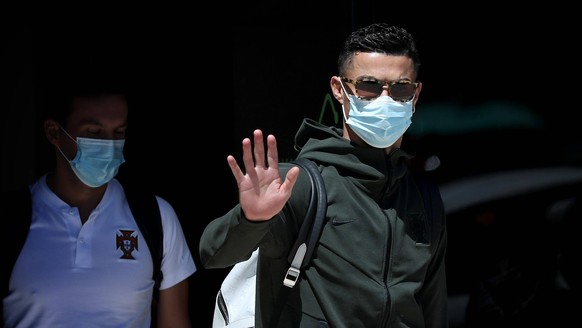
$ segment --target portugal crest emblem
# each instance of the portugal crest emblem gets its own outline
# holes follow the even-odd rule
[[[136,231],[130,230],[120,230],[116,237],[116,248],[121,250],[124,254],[119,259],[124,259],[135,260],[132,254],[133,250],[138,250],[138,237],[131,235]]]

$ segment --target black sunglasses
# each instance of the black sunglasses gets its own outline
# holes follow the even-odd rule
[[[342,81],[353,84],[356,90],[356,94],[360,99],[369,100],[379,97],[383,91],[385,86],[388,88],[388,95],[394,100],[403,102],[410,101],[414,96],[419,83],[420,82],[414,82],[407,80],[401,80],[390,82],[384,82],[372,79],[360,80],[353,80],[346,77],[341,77]]]

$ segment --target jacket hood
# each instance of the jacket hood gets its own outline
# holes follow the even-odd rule
[[[302,123],[295,137],[295,147],[299,152],[298,157],[304,157],[310,159],[323,166],[333,166],[341,176],[351,177],[374,194],[383,192],[387,186],[392,187],[407,172],[407,162],[413,157],[401,149],[397,149],[386,155],[383,149],[360,146],[342,137],[343,129],[323,125],[307,117]]]

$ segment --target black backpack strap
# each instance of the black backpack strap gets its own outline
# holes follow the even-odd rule
[[[301,269],[308,265],[310,261],[324,225],[327,208],[327,198],[325,185],[318,167],[313,161],[305,158],[298,158],[291,162],[300,166],[308,173],[311,181],[311,191],[310,202],[296,241],[288,257],[289,264],[291,264],[284,278],[283,285],[290,288],[281,288],[275,302],[274,311],[271,315],[268,327],[277,327],[286,301],[299,277]]]
[[[163,275],[161,268],[161,263],[163,255],[163,231],[160,210],[154,193],[144,191],[128,184],[124,184],[124,189],[127,200],[135,220],[150,250],[153,262],[153,279],[155,283],[153,295],[153,304],[157,306],[157,301],[159,297],[159,289]]]
[[[300,166],[309,174],[312,187],[310,201],[305,218],[299,232],[298,237],[287,259],[291,265],[286,274],[284,280],[284,285],[291,288],[295,285],[300,273],[300,269],[305,267],[310,261],[316,245],[318,241],[325,221],[327,201],[325,186],[318,167],[313,161],[305,158],[299,158],[292,162]]]
[[[412,172],[418,187],[421,191],[425,209],[427,212],[427,219],[429,220],[431,235],[431,241],[438,240],[440,237],[441,231],[443,227],[445,218],[444,215],[444,207],[438,185],[429,179],[420,172]]]
[[[32,212],[32,202],[29,188],[27,187],[1,193],[2,194],[2,207],[1,205],[3,231],[6,238],[10,242],[5,242],[2,248],[1,279],[3,285],[2,290],[2,299],[7,296],[9,289],[9,281],[13,267],[24,245],[30,228]],[[2,310],[0,313],[0,318],[3,318],[3,306],[0,306]]]

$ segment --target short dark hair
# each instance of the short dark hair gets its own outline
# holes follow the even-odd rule
[[[340,52],[338,59],[338,73],[343,76],[351,63],[355,54],[359,52],[376,52],[391,55],[400,55],[409,57],[413,61],[415,73],[418,74],[420,66],[420,60],[418,51],[415,40],[409,32],[403,28],[389,25],[385,23],[376,23],[358,29],[352,32],[346,40]]]
[[[128,103],[130,94],[128,82],[121,76],[109,73],[98,72],[98,68],[96,67],[74,72],[45,83],[42,87],[40,95],[40,105],[42,113],[42,121],[49,119],[53,119],[60,123],[65,128],[67,120],[71,113],[74,99],[82,97],[97,97],[107,95],[123,95]]]
[[[132,68],[133,58],[128,57],[125,50],[125,34],[109,24],[96,26],[87,21],[76,24],[75,28],[54,26],[39,30],[37,42],[38,51],[35,52],[35,79],[37,107],[39,120],[43,122],[49,118],[56,120],[64,125],[71,112],[73,99],[83,96],[118,94],[128,95],[129,88],[135,88],[129,82],[133,79]]]

